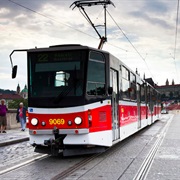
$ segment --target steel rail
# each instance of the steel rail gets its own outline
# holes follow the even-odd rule
[[[172,120],[173,116],[171,116],[170,121],[169,119],[167,123],[158,136],[157,140],[156,141],[148,154],[142,164],[137,173],[133,179],[134,180],[145,180],[148,174],[151,167],[156,154],[163,141],[169,126]]]
[[[11,167],[4,170],[0,171],[0,175],[2,175],[8,173],[12,171],[20,168],[26,166],[24,165],[29,165],[31,163],[35,162],[36,160],[36,162],[48,157],[50,156],[46,154],[42,154],[44,155],[41,155],[35,158],[28,160],[24,162]]]
[[[99,157],[103,155],[107,157],[110,156],[116,151],[120,148],[121,148],[133,140],[131,139],[134,139],[134,136],[137,136],[136,135],[128,137],[125,141],[121,141],[120,145],[119,143],[115,144],[111,147],[107,148],[105,152],[100,153],[92,155],[89,157],[84,159],[71,167],[64,171],[58,174],[52,178],[50,179],[53,180],[64,180],[64,179],[69,177],[71,175],[76,171],[80,169],[86,165],[90,162]],[[98,164],[102,161],[105,159],[102,159]]]
[[[25,137],[23,138],[16,139],[12,140],[9,140],[4,142],[0,142],[0,147],[9,146],[10,145],[17,144],[22,142],[29,141],[29,137]]]

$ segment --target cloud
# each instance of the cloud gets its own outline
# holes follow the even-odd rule
[[[163,0],[164,1],[160,0],[155,0],[157,1],[144,1],[144,5],[142,9],[146,12],[147,11],[151,13],[153,13],[157,15],[159,14],[163,15],[161,14],[166,14],[168,11],[167,2]]]
[[[77,7],[73,11],[69,6],[75,1],[71,0],[55,0],[51,1],[47,0],[33,0],[29,1],[21,0],[13,0],[13,2],[5,0],[0,0],[0,31],[1,45],[0,57],[2,64],[1,69],[1,73],[7,77],[11,77],[11,72],[9,56],[13,49],[19,49],[39,47],[47,47],[51,45],[64,44],[82,44],[97,48],[100,40],[98,36],[91,26],[81,14]],[[147,62],[151,72],[158,82],[164,83],[168,77],[176,76],[175,66],[171,55],[174,51],[174,43],[176,4],[172,1],[157,0],[125,1],[113,0],[116,8],[110,5],[108,7],[108,11],[130,40]],[[107,15],[107,33],[108,41],[104,46],[104,50],[106,50],[126,63],[131,69],[135,70],[137,66],[142,76],[145,71],[148,77],[151,75],[145,63],[133,48],[108,14]],[[16,88],[18,82],[24,87],[27,81],[26,78],[26,58],[24,54],[18,53],[13,55],[14,63],[18,65],[18,74],[16,79],[7,81],[0,77],[0,85],[6,88],[11,87]],[[97,7],[87,7],[85,8],[95,24],[96,25],[103,24],[103,7],[99,6]],[[178,35],[177,44],[177,51],[176,58],[180,58],[179,36]],[[176,66],[179,70],[180,66],[177,60]],[[163,75],[161,79],[159,75]]]
[[[157,25],[161,27],[162,28],[170,29],[174,28],[171,24],[170,25],[166,19],[165,21],[163,16],[159,17],[161,16],[152,17],[155,16],[150,14],[146,12],[143,12],[135,11],[131,13],[132,16],[137,18],[142,19],[148,22],[152,25]]]

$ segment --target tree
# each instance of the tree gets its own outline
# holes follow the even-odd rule
[[[28,101],[29,100],[25,99],[21,98],[23,99],[17,99],[12,101],[8,103],[8,108],[11,109],[17,109],[18,108],[20,103],[22,102],[26,108],[27,106],[28,108]]]

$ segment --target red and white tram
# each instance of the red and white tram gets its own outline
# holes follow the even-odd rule
[[[30,137],[30,143],[35,147],[35,151],[55,154],[62,150],[65,156],[72,155],[98,152],[103,150],[124,139],[156,121],[160,116],[160,95],[153,87],[128,68],[124,63],[107,52],[85,46],[77,45],[62,45],[58,46],[51,46],[47,48],[27,49],[28,75],[28,125]]]

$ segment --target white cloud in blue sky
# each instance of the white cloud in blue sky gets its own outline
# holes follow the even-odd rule
[[[152,74],[156,83],[163,85],[168,77],[170,82],[174,79],[176,83],[180,83],[179,75],[180,63],[180,33],[177,37],[177,41],[176,60],[173,59],[174,55],[175,30],[177,9],[177,1],[175,0],[127,0],[112,0],[116,7],[108,5],[108,11],[142,56],[146,62],[140,57],[127,40],[108,14],[107,13],[108,42],[104,45],[104,50],[108,51],[120,59],[132,69],[138,68],[142,78],[144,73],[150,78]],[[26,65],[26,53],[13,54],[14,64],[18,64],[18,74],[16,79],[11,80],[11,67],[9,58],[9,54],[15,49],[21,49],[39,47],[47,47],[51,45],[72,43],[73,44],[79,44],[97,47],[99,43],[99,39],[97,35],[76,7],[73,11],[69,6],[75,1],[71,0],[33,0],[29,1],[21,0],[0,0],[0,37],[1,41],[0,46],[0,57],[1,61],[0,70],[0,88],[15,90],[18,82],[22,88],[27,84]],[[99,6],[97,7],[87,7],[86,10],[96,24],[102,24],[103,8]]]

